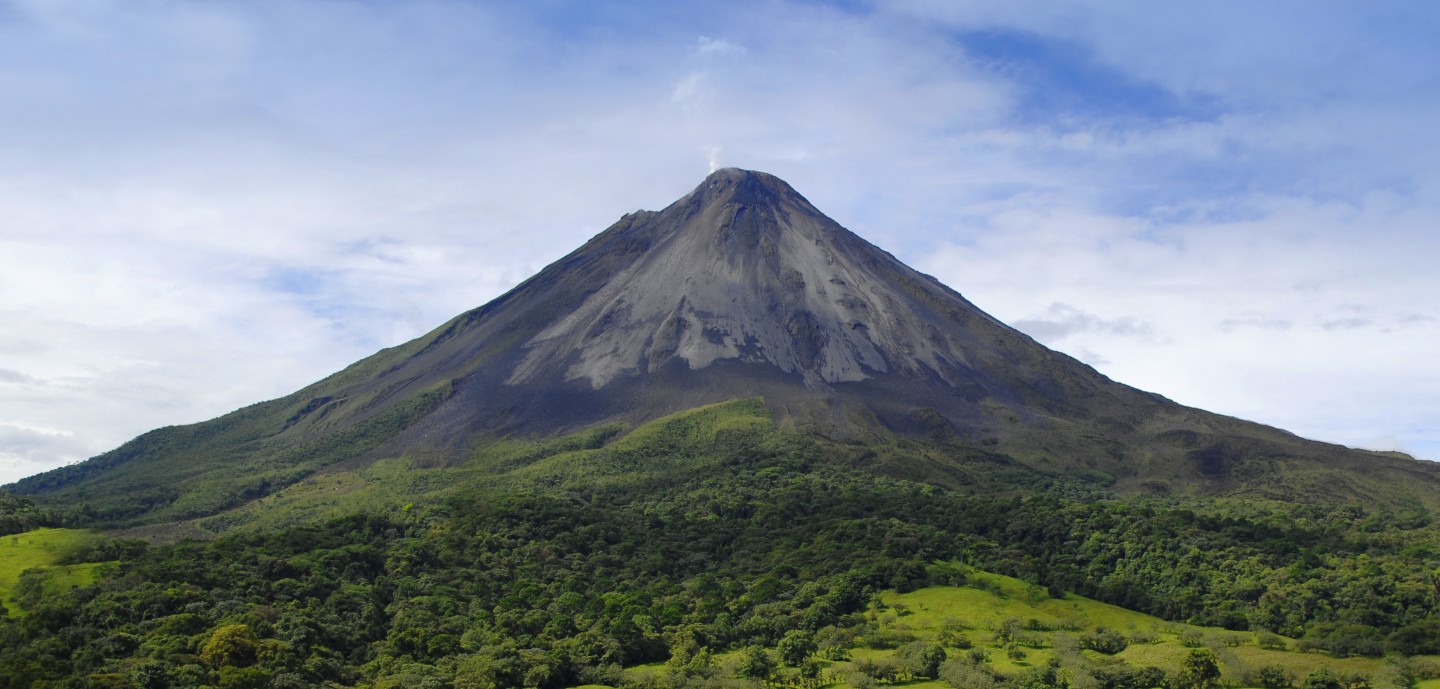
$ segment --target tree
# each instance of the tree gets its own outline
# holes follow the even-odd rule
[[[994,676],[975,663],[958,660],[952,660],[942,665],[941,678],[954,689],[994,689],[997,685]]]
[[[1261,667],[1255,673],[1252,681],[1263,689],[1288,689],[1293,686],[1294,674],[1282,666],[1273,664]]]
[[[789,630],[776,645],[781,659],[784,664],[793,667],[799,667],[809,655],[817,651],[812,635],[801,630]]]
[[[1162,669],[1151,666],[1139,667],[1134,674],[1135,680],[1134,686],[1140,689],[1151,689],[1164,686],[1165,678],[1165,673]]]
[[[681,634],[679,639],[675,642],[671,649],[671,656],[667,663],[667,667],[671,672],[681,676],[692,677],[708,676],[713,668],[713,659],[710,651],[699,643],[692,629]]]
[[[265,689],[270,679],[270,673],[259,667],[242,667],[229,665],[220,668],[218,689]]]
[[[1338,676],[1327,667],[1321,666],[1306,676],[1302,684],[1302,689],[1345,689]]]
[[[747,647],[741,652],[737,668],[737,674],[740,678],[753,679],[766,679],[773,675],[777,668],[775,662],[763,647],[753,645]]]
[[[44,597],[47,572],[41,568],[31,568],[22,571],[12,590],[12,596],[21,609],[34,610]]]
[[[1023,629],[1023,625],[1020,619],[1012,617],[1002,620],[995,629],[994,639],[997,645],[1003,646],[1012,643],[1018,642]]]
[[[147,660],[136,664],[131,670],[130,678],[140,689],[162,689],[170,684],[166,665],[162,662],[151,660]]]
[[[936,679],[939,675],[939,669],[946,659],[947,655],[943,647],[936,644],[928,644],[924,642],[913,642],[901,648],[899,654],[904,664],[905,669],[913,675],[929,679]]]
[[[243,667],[255,663],[258,638],[247,624],[226,624],[216,628],[201,650],[201,659],[208,665],[215,668],[230,666]]]
[[[1392,633],[1388,640],[1388,645],[1392,651],[1406,656],[1440,654],[1440,619],[1433,618],[1403,626]]]
[[[1205,648],[1192,649],[1183,661],[1175,677],[1175,684],[1178,689],[1208,689],[1214,686],[1221,673],[1217,658],[1213,651]]]
[[[1371,677],[1359,672],[1347,672],[1340,676],[1340,681],[1344,689],[1373,689],[1373,685]]]

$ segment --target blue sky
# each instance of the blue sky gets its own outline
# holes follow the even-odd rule
[[[0,482],[85,458],[156,426],[199,421],[294,389],[493,298],[635,208],[659,208],[699,183],[712,163],[775,172],[837,220],[1022,330],[1119,380],[1191,405],[1273,424],[1313,438],[1440,459],[1440,270],[1440,127],[1440,10],[1425,2],[751,2],[697,3],[0,0],[0,317]]]

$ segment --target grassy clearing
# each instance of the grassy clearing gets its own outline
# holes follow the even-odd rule
[[[939,632],[947,626],[967,628],[972,641],[981,641],[983,636],[972,632],[991,629],[1009,617],[1027,621],[1034,620],[1044,627],[1076,630],[1101,626],[1122,631],[1129,629],[1148,629],[1168,624],[1158,618],[1074,595],[1068,595],[1061,599],[1050,598],[1043,589],[1013,578],[976,571],[970,575],[972,585],[961,587],[933,587],[904,594],[882,593],[881,601],[896,612],[897,621],[927,636]]]
[[[56,593],[93,583],[103,563],[91,563],[75,565],[56,565],[60,560],[94,542],[99,536],[89,531],[48,528],[42,528],[24,533],[0,537],[0,599],[13,615],[23,614],[14,598],[14,590],[22,572],[34,568],[43,568],[47,570],[45,585],[47,592]]]
[[[981,572],[971,572],[970,585],[959,587],[933,587],[902,594],[887,591],[879,599],[889,612],[879,612],[879,621],[902,631],[908,631],[922,640],[936,639],[946,629],[978,646],[996,646],[996,629],[1007,619],[1020,621],[1026,629],[1021,644],[1041,651],[1048,643],[1048,637],[1056,631],[1078,634],[1102,626],[1132,635],[1136,632],[1157,634],[1167,623],[1157,618],[1071,594],[1061,599],[1050,598],[1043,589],[1013,578]]]
[[[1370,658],[1334,658],[1324,654],[1259,648],[1253,634],[1168,622],[1154,617],[1071,594],[1059,599],[1049,597],[1044,590],[1011,577],[971,571],[967,586],[927,588],[902,594],[886,591],[866,615],[876,628],[922,641],[943,643],[952,657],[966,653],[959,647],[968,646],[985,650],[990,667],[1008,675],[1043,666],[1056,657],[1057,637],[1067,635],[1075,640],[1101,626],[1123,633],[1131,643],[1113,657],[1135,667],[1151,666],[1173,672],[1196,645],[1214,650],[1231,685],[1245,687],[1244,678],[1260,667],[1279,664],[1301,679],[1323,665],[1338,673],[1384,674],[1385,660]],[[882,660],[894,652],[863,647],[852,650],[852,659]],[[1022,628],[1015,642],[1001,643],[999,630],[1008,621]],[[1094,662],[1107,657],[1087,649],[1081,654]],[[1440,689],[1440,680],[1420,684],[1418,689]]]

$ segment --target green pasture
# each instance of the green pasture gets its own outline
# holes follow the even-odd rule
[[[27,532],[0,537],[0,599],[12,615],[24,614],[14,597],[15,589],[24,571],[41,567],[46,573],[44,586],[47,592],[56,593],[93,582],[104,563],[61,565],[57,564],[69,555],[93,543],[99,536],[89,531],[51,528],[42,528]]]

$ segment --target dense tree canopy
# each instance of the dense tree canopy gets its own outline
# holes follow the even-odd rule
[[[1283,633],[1333,653],[1436,653],[1440,583],[1428,524],[1378,511],[1107,496],[1089,484],[1059,477],[1022,495],[973,494],[876,476],[832,460],[820,445],[791,437],[781,444],[735,444],[719,461],[685,473],[517,494],[475,488],[443,503],[377,510],[310,526],[146,549],[130,544],[98,549],[92,557],[123,559],[117,571],[94,586],[28,599],[25,612],[0,621],[0,687],[28,687],[37,681],[113,677],[117,687],[370,685],[549,689],[584,683],[619,683],[621,666],[663,660],[680,676],[709,677],[712,653],[749,648],[748,677],[804,671],[813,654],[834,656],[843,629],[879,590],[963,583],[967,565],[1032,581],[1038,591],[1070,591],[1174,620]],[[912,677],[941,676],[946,650],[921,645],[906,651]],[[1212,669],[1198,653],[1177,678],[1199,688],[1214,680]],[[1098,629],[1082,643],[1105,654],[1124,650],[1125,636]],[[1142,681],[1121,672],[1116,687]]]

